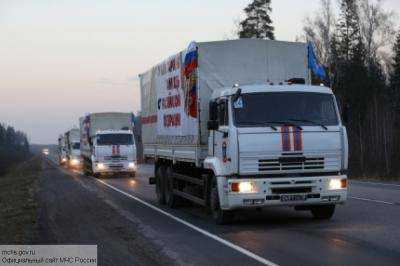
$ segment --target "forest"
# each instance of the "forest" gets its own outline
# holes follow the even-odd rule
[[[14,129],[13,127],[0,124],[0,176],[6,173],[10,168],[18,163],[23,161],[30,157],[29,143],[26,134],[20,131]]]
[[[322,83],[332,88],[339,102],[349,137],[350,154],[349,163],[349,176],[366,177],[391,178],[400,176],[400,32],[396,28],[397,14],[393,11],[384,9],[384,2],[379,0],[320,0],[319,9],[312,15],[304,19],[303,33],[296,36],[296,40],[306,42],[313,42],[317,55],[327,74],[323,79],[313,76],[313,83],[318,85]],[[245,17],[238,25],[237,34],[239,38],[258,38],[275,39],[273,23],[270,16],[273,11],[271,7],[271,0],[254,0],[244,9]]]

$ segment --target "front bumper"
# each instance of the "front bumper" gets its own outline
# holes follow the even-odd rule
[[[218,185],[221,208],[226,210],[270,206],[305,206],[329,204],[343,204],[347,199],[347,192],[348,188],[333,189],[329,189],[329,184],[331,179],[347,180],[347,175],[337,175],[333,176],[279,178],[265,178],[243,179],[239,179],[222,177],[218,177]],[[240,181],[249,181],[256,185],[256,192],[243,194],[231,191],[231,183]]]
[[[93,172],[95,173],[102,174],[123,173],[132,174],[130,173],[135,173],[137,169],[137,165],[134,161],[132,166],[132,162],[125,161],[121,161],[119,162],[98,162],[94,164],[93,168]]]

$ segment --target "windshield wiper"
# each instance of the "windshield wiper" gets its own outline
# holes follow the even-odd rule
[[[298,128],[299,130],[303,130],[303,128],[299,125],[295,123],[291,122],[295,120],[289,119],[286,121],[282,121],[280,122],[284,125],[292,126]]]
[[[277,131],[277,128],[274,126],[269,124],[273,124],[284,125],[293,126],[299,129],[300,130],[302,130],[302,127],[299,125],[288,120],[289,121],[265,121],[259,122],[251,121],[247,121],[241,124],[259,125],[263,125],[271,127],[273,130]]]
[[[317,122],[312,120],[306,119],[288,119],[291,121],[302,122],[309,123],[320,126],[321,127],[326,130],[328,130],[327,126],[323,125],[325,124],[319,123]]]

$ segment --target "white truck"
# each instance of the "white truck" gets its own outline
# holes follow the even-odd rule
[[[66,147],[66,153],[67,163],[70,168],[75,169],[80,169],[81,165],[80,141],[80,132],[78,128],[73,128],[65,133]]]
[[[58,139],[58,148],[57,146],[58,153],[58,160],[60,165],[64,165],[67,163],[66,148],[66,144],[65,135],[63,134],[61,134]]]
[[[106,112],[108,113],[92,113],[80,118],[80,147],[84,173],[87,175],[92,174],[95,176],[117,174],[126,174],[134,177],[137,169],[136,160],[136,149],[132,129],[133,113]]]
[[[298,210],[310,210],[315,218],[328,219],[334,214],[335,205],[345,203],[347,196],[347,177],[348,145],[346,129],[342,123],[337,103],[331,89],[321,86],[311,86],[307,60],[307,44],[263,40],[244,39],[229,41],[191,43],[188,49],[170,57],[143,74],[139,75],[141,88],[141,115],[144,156],[155,161],[155,176],[148,181],[155,185],[158,202],[174,207],[181,198],[206,206],[217,223],[222,224],[231,221],[235,210],[246,208],[260,208],[268,206],[291,206]]]

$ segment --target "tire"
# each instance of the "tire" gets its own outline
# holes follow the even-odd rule
[[[155,172],[156,184],[156,194],[158,202],[158,203],[162,204],[166,204],[165,195],[164,178],[165,174],[165,170],[164,166],[161,165],[157,167]]]
[[[210,210],[213,218],[216,224],[221,225],[231,223],[234,217],[234,213],[233,211],[223,210],[220,208],[220,205],[218,191],[216,178],[214,177],[212,181],[210,193]]]
[[[335,211],[335,205],[322,205],[320,206],[314,206],[310,207],[310,210],[315,219],[330,219],[333,215]]]
[[[132,178],[134,178],[136,176],[136,172],[133,172],[128,175]]]
[[[165,189],[165,200],[168,207],[172,208],[176,208],[177,206],[177,202],[178,200],[176,195],[174,195],[173,190],[174,188],[173,171],[172,167],[169,166],[166,168],[164,181],[165,181],[164,185]]]

